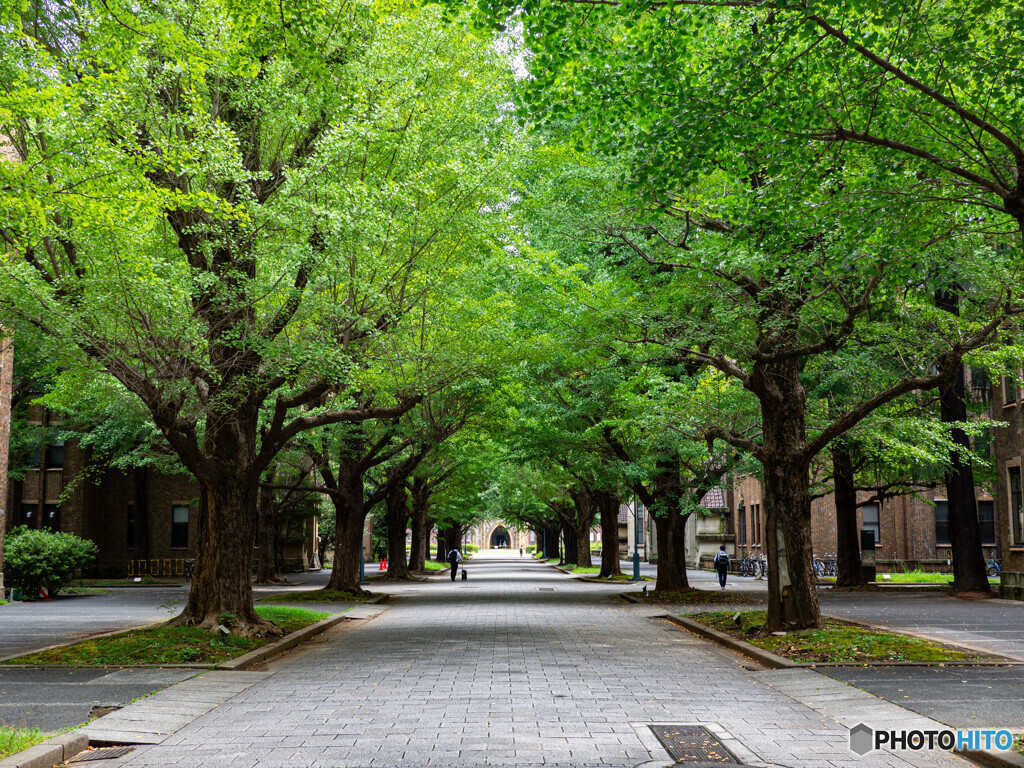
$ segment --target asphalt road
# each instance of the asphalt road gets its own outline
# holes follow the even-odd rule
[[[170,669],[47,669],[0,668],[0,723],[10,727],[36,727],[48,732],[78,725],[89,720],[94,707],[118,707],[197,674],[192,670]]]
[[[820,672],[955,728],[1008,728],[1018,733],[1024,725],[1024,666],[1010,667],[944,667],[818,668]]]

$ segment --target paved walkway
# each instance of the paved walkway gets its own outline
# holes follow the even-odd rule
[[[137,718],[137,730],[145,730],[146,707],[168,714],[168,727],[150,729],[152,743],[107,766],[333,766],[449,766],[463,768],[490,765],[532,767],[632,766],[668,758],[651,735],[647,724],[701,724],[713,729],[746,764],[800,767],[965,766],[970,764],[944,753],[873,753],[862,759],[847,749],[849,717],[878,726],[935,723],[806,669],[775,676],[662,620],[649,618],[650,608],[623,603],[616,595],[623,586],[582,584],[549,568],[511,554],[470,562],[470,581],[452,583],[444,576],[431,582],[401,587],[392,607],[372,621],[342,628],[271,665],[265,672],[237,679],[238,692],[219,689],[233,679],[217,672],[188,680],[157,695],[167,701],[144,701],[99,720],[86,729],[90,733]],[[182,717],[173,718],[175,700],[183,704]]]

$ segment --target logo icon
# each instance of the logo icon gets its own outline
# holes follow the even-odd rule
[[[861,723],[850,729],[849,738],[849,746],[852,751],[862,756],[873,750],[873,732],[872,728],[865,724]]]

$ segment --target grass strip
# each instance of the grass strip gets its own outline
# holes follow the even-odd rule
[[[894,633],[876,631],[830,619],[826,620],[826,628],[793,631],[780,635],[757,636],[757,632],[765,622],[766,611],[760,610],[739,611],[738,622],[735,618],[737,612],[717,611],[689,614],[689,618],[699,621],[709,626],[796,662],[951,662],[987,660],[988,656],[954,649],[938,643]]]
[[[47,737],[38,729],[28,729],[10,728],[0,725],[0,760],[44,741]]]
[[[884,574],[877,574],[876,583],[951,583],[954,579],[954,575],[949,573],[939,573],[925,572],[917,570],[907,572]],[[990,584],[999,584],[999,578],[997,577],[988,577]]]
[[[159,626],[140,630],[134,630],[110,637],[88,640],[68,646],[12,659],[3,663],[12,664],[64,665],[108,665],[125,666],[159,664],[216,664],[236,657],[260,647],[275,639],[259,639],[245,638],[194,627],[176,627]],[[281,628],[286,634],[326,618],[332,614],[282,606],[256,606],[256,612]],[[232,618],[231,614],[224,614],[221,622],[230,628]]]
[[[135,578],[113,579],[82,579],[72,582],[71,588],[135,587],[140,586],[181,586],[185,583],[184,579],[166,579],[147,576],[142,576],[138,582]]]
[[[375,595],[360,595],[349,592],[326,589],[318,589],[283,593],[259,599],[259,603],[324,603],[365,602],[372,599]]]
[[[764,604],[767,600],[767,593],[695,589],[691,589],[687,591],[648,591],[646,601],[653,604],[664,605],[675,605],[691,607],[708,605],[755,604]]]
[[[427,560],[425,563],[424,571],[433,572],[442,572],[450,570],[450,565],[447,563],[442,563],[432,560]]]

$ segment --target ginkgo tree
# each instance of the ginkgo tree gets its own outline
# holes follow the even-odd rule
[[[278,630],[252,611],[250,564],[258,480],[277,452],[302,431],[327,424],[399,416],[420,400],[413,381],[370,403],[363,393],[374,371],[386,366],[398,380],[410,362],[388,339],[422,298],[438,288],[446,266],[468,257],[466,244],[487,236],[508,175],[507,64],[503,52],[462,23],[411,3],[271,3],[260,0],[139,4],[114,1],[95,5],[37,2],[3,13],[0,53],[0,129],[21,160],[0,165],[0,236],[4,241],[0,311],[80,352],[78,365],[109,373],[144,403],[159,431],[200,485],[197,568],[187,605],[176,622],[215,628],[223,612],[232,612],[241,635],[273,634]]]

